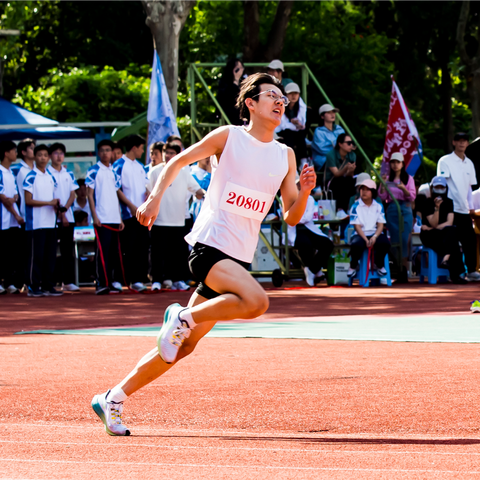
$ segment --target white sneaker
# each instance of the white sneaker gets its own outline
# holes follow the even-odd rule
[[[5,288],[1,285],[0,286],[0,295],[2,294],[6,294],[7,292]]]
[[[315,275],[308,267],[304,267],[305,277],[305,279],[308,285],[312,287],[315,285]]]
[[[387,278],[380,278],[380,284],[383,285],[388,285],[388,281]]]
[[[140,293],[141,292],[145,291],[147,288],[144,284],[140,282],[136,282],[136,283],[130,285],[130,288],[135,291]]]
[[[159,354],[166,363],[173,363],[176,359],[178,352],[184,341],[184,340],[190,336],[191,330],[187,322],[179,318],[179,314],[185,308],[176,303],[169,306],[165,312],[163,325],[157,337],[157,345]]]
[[[357,272],[357,270],[355,269],[350,267],[347,272],[347,276],[350,278],[353,278]]]
[[[11,294],[15,294],[20,293],[18,289],[13,285],[10,285],[9,287],[8,285],[7,292]]]
[[[154,282],[151,287],[151,291],[160,291],[161,289],[161,284],[158,282]]]
[[[119,282],[112,282],[112,287],[116,289],[116,290],[120,290],[120,292],[123,288],[122,284]]]
[[[387,269],[386,271],[385,267],[384,267],[377,269],[377,273],[381,276],[382,276],[382,277],[387,275]]]
[[[176,281],[178,282],[173,282],[171,289],[174,290],[186,291],[190,289],[190,287],[183,281]]]
[[[470,282],[471,281],[477,282],[480,281],[480,273],[476,272],[467,273],[465,277],[466,280]]]
[[[123,403],[108,402],[107,397],[110,392],[109,389],[106,393],[94,396],[91,403],[93,409],[102,421],[104,423],[106,432],[110,435],[123,436],[129,436],[130,432],[122,423]]]
[[[172,281],[170,280],[164,280],[162,283],[162,289],[172,289]]]
[[[72,283],[71,284],[63,285],[63,290],[66,291],[78,291],[81,289],[78,286]]]

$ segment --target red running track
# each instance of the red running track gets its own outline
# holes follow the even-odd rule
[[[171,303],[173,294],[153,298],[137,296],[110,297],[102,303],[88,295],[72,295],[61,299],[29,299],[25,297],[2,297],[0,387],[0,479],[206,479],[461,479],[480,478],[480,416],[478,411],[480,364],[479,345],[301,340],[234,339],[206,338],[190,357],[126,402],[124,420],[132,431],[132,437],[108,437],[90,407],[91,397],[116,383],[154,343],[153,338],[73,336],[11,336],[12,329],[46,328],[135,323],[130,317],[140,317],[137,323],[147,323],[161,312],[160,302]],[[435,289],[410,287],[393,289],[320,289],[272,292],[272,312],[276,318],[299,315],[307,303],[333,315],[342,313],[338,306],[355,300],[361,312],[393,313],[394,302],[403,307],[403,313],[430,313],[447,305],[446,312],[458,313],[475,292],[473,288],[440,287],[444,294],[434,303]]]

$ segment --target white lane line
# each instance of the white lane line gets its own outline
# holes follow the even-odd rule
[[[61,464],[98,465],[133,466],[148,466],[171,467],[176,468],[180,467],[189,468],[213,468],[218,469],[222,468],[237,469],[265,469],[278,470],[337,471],[364,472],[402,472],[409,473],[460,474],[464,475],[466,474],[479,475],[480,471],[453,471],[437,470],[415,469],[401,469],[347,468],[319,467],[291,467],[279,466],[257,465],[220,465],[216,464],[212,465],[201,464],[159,463],[133,462],[112,462],[88,461],[52,460],[18,459],[0,458],[0,462],[44,463]]]
[[[181,429],[176,427],[159,429],[140,426],[134,428],[136,433],[167,433],[172,436],[179,435],[186,433],[193,434],[198,433],[216,435],[237,435],[241,437],[252,437],[261,441],[263,436],[273,438],[277,437],[283,440],[287,437],[292,438],[292,440],[301,439],[320,439],[327,440],[330,438],[337,440],[342,439],[364,439],[372,441],[393,439],[396,440],[405,440],[414,439],[446,441],[476,440],[480,442],[480,436],[471,435],[467,437],[437,436],[429,434],[404,434],[400,435],[392,434],[387,434],[379,436],[368,433],[339,434],[324,432],[300,432],[256,431],[239,431],[200,429]],[[104,428],[102,424],[94,425],[76,425],[54,424],[28,424],[0,423],[0,428],[13,426],[26,428],[37,427],[91,429],[104,433]]]
[[[407,454],[412,455],[445,455],[476,456],[480,456],[480,452],[445,452],[423,451],[399,451],[377,450],[358,450],[354,451],[341,449],[335,450],[318,449],[278,448],[246,447],[228,447],[206,446],[167,445],[142,444],[132,443],[117,443],[114,447],[133,447],[180,450],[186,449],[199,450],[227,450],[264,451],[287,452],[319,453],[334,454],[342,454],[346,453],[355,454],[382,454],[403,455]],[[0,440],[0,443],[19,444],[50,445],[93,446],[111,448],[112,444],[108,443],[95,443],[43,441],[27,441],[5,440]]]

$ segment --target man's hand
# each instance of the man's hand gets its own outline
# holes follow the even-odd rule
[[[66,217],[65,213],[63,213],[62,216],[62,224],[64,227],[68,227],[69,226],[69,222],[67,218]]]
[[[314,189],[316,185],[316,176],[314,168],[309,166],[305,164],[300,175],[300,186],[302,191],[307,191],[309,194],[313,188]]]
[[[469,212],[470,215],[473,216],[478,216],[475,209],[470,209]]]
[[[15,218],[18,224],[21,225],[25,223],[25,222],[24,218],[17,214],[15,214]]]
[[[147,226],[150,231],[158,215],[160,205],[158,201],[147,199],[141,206],[137,208],[136,217],[139,223],[144,226]]]
[[[15,198],[5,197],[5,203],[4,203],[6,208],[13,206],[15,202]]]
[[[100,221],[97,216],[94,216],[93,218],[93,222],[94,226],[98,228],[102,227],[102,225]]]
[[[421,228],[422,231],[428,231],[433,229],[433,228],[426,225],[422,225]]]
[[[123,231],[125,227],[125,224],[123,222],[122,220],[119,226],[119,231]]]
[[[59,205],[59,199],[54,198],[54,199],[49,202],[48,205],[52,206],[53,207],[58,207]]]
[[[129,210],[130,210],[132,216],[135,217],[136,217],[137,211],[137,207],[135,207],[132,203],[132,206],[129,206]]]

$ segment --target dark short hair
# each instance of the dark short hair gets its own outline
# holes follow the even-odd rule
[[[4,158],[6,153],[12,150],[17,148],[17,146],[13,141],[7,140],[5,140],[0,142],[0,161],[3,161]]]
[[[78,179],[77,182],[78,186],[81,187],[85,185],[85,179],[81,178],[82,179]]]
[[[334,148],[337,150],[339,150],[340,146],[339,146],[340,144],[345,142],[345,138],[348,137],[352,138],[351,137],[348,133],[342,133],[337,137],[336,144]]]
[[[74,215],[75,223],[80,223],[86,219],[88,218],[88,213],[84,211],[80,210],[76,210],[75,212],[74,210]]]
[[[107,139],[103,139],[105,140],[101,140],[97,145],[97,152],[101,147],[106,146],[110,146],[112,149],[112,151],[114,147],[114,143],[111,140]]]
[[[35,147],[34,152],[35,156],[39,151],[47,151],[48,154],[49,152],[49,148],[44,144],[40,144]]]
[[[117,148],[121,150],[123,154],[123,148],[120,144],[120,142],[112,142],[113,144],[112,150],[116,149]]]
[[[23,151],[24,151],[30,146],[33,144],[35,147],[36,143],[35,140],[30,138],[23,139],[25,140],[20,141],[17,147],[17,152],[18,156],[22,159],[24,159]]]
[[[260,92],[260,86],[263,84],[272,84],[281,90],[282,94],[285,95],[285,91],[283,85],[274,77],[266,73],[256,73],[246,78],[241,84],[239,93],[237,99],[236,107],[239,109],[241,118],[250,121],[250,113],[247,106],[245,104],[246,99],[256,97]]]
[[[175,151],[177,155],[180,154],[181,150],[181,147],[178,145],[173,143],[167,142],[165,146],[165,150],[170,149]]]
[[[359,188],[360,190],[363,187],[368,188],[372,193],[372,199],[375,200],[377,198],[378,194],[378,193],[377,189],[372,189],[364,185],[360,185]]]
[[[154,150],[158,150],[162,153],[164,151],[165,147],[165,143],[160,141],[158,142],[156,142],[150,145],[150,154],[152,154]]]
[[[64,144],[62,143],[56,142],[52,144],[48,149],[49,154],[51,154],[55,151],[57,150],[61,150],[65,155],[66,153],[66,148]]]
[[[145,144],[146,143],[145,139],[141,136],[136,134],[132,134],[122,139],[122,144],[124,145],[127,152],[131,150],[135,147],[138,147]]]

